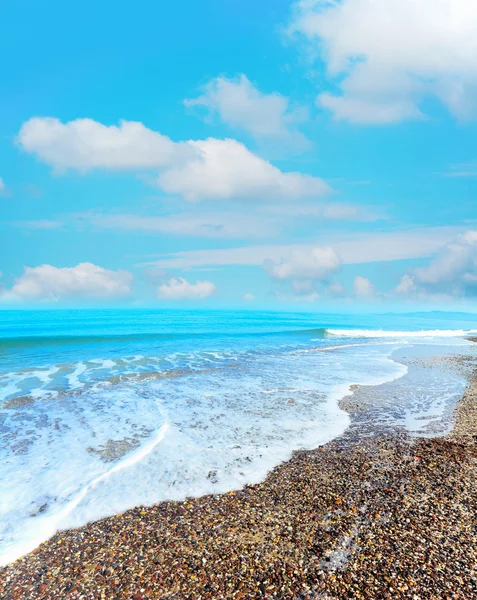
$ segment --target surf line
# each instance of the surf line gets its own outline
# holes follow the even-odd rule
[[[147,444],[146,444],[136,452],[129,457],[122,460],[109,470],[96,478],[84,487],[78,494],[75,499],[70,502],[56,517],[55,524],[74,510],[87,494],[101,482],[108,478],[115,473],[128,468],[139,462],[149,454],[158,444],[162,442],[169,427],[169,423],[166,422],[158,431],[157,435]]]
[[[58,513],[46,519],[44,525],[40,530],[39,535],[25,543],[17,545],[16,543],[9,553],[2,554],[1,564],[6,564],[23,556],[34,549],[61,529],[61,521],[70,514],[80,503],[89,492],[95,488],[98,484],[107,479],[113,474],[128,468],[139,462],[154,450],[154,448],[162,442],[169,428],[169,423],[165,422],[158,431],[156,436],[131,456],[124,459],[106,472],[99,476],[83,487],[75,497]]]

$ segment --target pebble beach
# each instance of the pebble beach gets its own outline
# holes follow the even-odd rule
[[[364,418],[358,391],[342,401],[342,407],[350,413],[353,423],[344,435],[314,450],[295,452],[290,460],[274,469],[262,483],[222,495],[211,495],[179,502],[164,502],[149,508],[142,507],[71,530],[60,532],[33,552],[0,570],[0,598],[7,600],[78,600],[82,599],[131,600],[174,599],[200,600],[273,598],[302,600],[355,598],[370,599],[477,599],[477,371],[474,364],[464,360],[462,366],[469,375],[469,387],[454,411],[455,426],[449,436],[433,438],[412,438],[402,431],[374,427]]]
[[[122,2],[6,1],[0,12],[0,55],[3,59],[0,125],[0,516],[0,600],[477,600],[477,0],[206,0]]]

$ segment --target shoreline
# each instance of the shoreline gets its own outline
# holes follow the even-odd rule
[[[59,532],[31,553],[0,570],[0,596],[6,600],[103,598],[146,600],[152,599],[287,598],[293,599],[344,598],[477,598],[477,500],[474,488],[477,477],[477,371],[474,367],[466,392],[455,408],[455,426],[449,435],[436,438],[414,438],[402,432],[376,429],[371,436],[358,416],[356,392],[339,403],[351,415],[352,425],[342,436],[317,449],[295,452],[290,460],[273,469],[264,482],[225,494],[157,504],[149,508],[139,507],[76,529]]]

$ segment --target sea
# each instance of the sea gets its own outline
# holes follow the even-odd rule
[[[361,315],[330,315],[249,311],[113,310],[0,311],[0,564],[7,564],[32,550],[56,532],[143,505],[233,490],[264,479],[268,471],[289,458],[294,450],[315,448],[341,435],[350,424],[349,415],[339,408],[339,401],[356,385],[375,386],[402,379],[393,412],[386,414],[387,423],[406,429],[411,435],[430,435],[442,424],[465,389],[467,379],[456,371],[423,368],[410,373],[409,361],[401,361],[399,356],[467,355],[474,345],[465,338],[477,333],[477,316],[459,313],[432,313]]]

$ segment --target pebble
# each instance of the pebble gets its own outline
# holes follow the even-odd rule
[[[152,507],[142,507],[71,530],[60,532],[30,554],[0,570],[0,597],[4,600],[217,600],[288,599],[292,600],[391,599],[477,599],[477,373],[456,410],[456,426],[448,438],[411,439],[401,432],[373,431],[363,425],[363,419],[340,438],[316,450],[296,452],[290,460],[273,470],[264,482],[228,494],[161,503]]]

